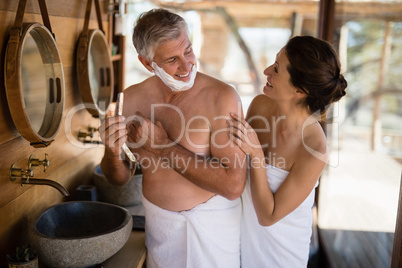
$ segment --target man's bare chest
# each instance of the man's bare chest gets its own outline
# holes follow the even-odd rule
[[[193,107],[187,105],[185,106],[179,106],[168,104],[154,104],[150,106],[150,110],[149,118],[154,122],[158,121],[161,122],[165,130],[170,138],[177,143],[194,152],[205,153],[210,148],[211,126],[214,122],[206,115],[206,111],[201,108],[194,105]]]

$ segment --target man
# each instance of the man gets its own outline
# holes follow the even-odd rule
[[[125,89],[123,116],[109,117],[99,129],[105,145],[105,154],[101,163],[102,170],[111,183],[122,185],[129,180],[133,172],[132,165],[122,159],[122,145],[126,142],[135,154],[143,172],[143,202],[145,210],[146,222],[147,267],[240,267],[240,227],[241,205],[239,197],[244,190],[247,166],[244,154],[230,143],[227,123],[230,113],[242,114],[240,98],[233,88],[222,82],[197,71],[196,60],[187,31],[187,25],[182,17],[163,9],[155,9],[141,15],[134,29],[133,42],[138,54],[138,58],[145,68],[156,75]]]

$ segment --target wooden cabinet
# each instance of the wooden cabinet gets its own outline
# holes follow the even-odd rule
[[[113,101],[116,101],[117,95],[120,92],[124,90],[125,86],[125,63],[126,41],[126,36],[116,35],[115,30],[115,26],[116,22],[114,14],[109,14],[109,46],[111,50],[113,66],[114,74],[114,94]],[[115,12],[118,12],[119,7],[115,5]]]
[[[125,84],[125,47],[126,37],[124,36],[114,36],[113,39],[113,43],[117,48],[117,54],[113,55],[112,56],[113,67],[114,73],[114,96],[113,100],[116,101],[117,93],[118,93],[124,90]]]

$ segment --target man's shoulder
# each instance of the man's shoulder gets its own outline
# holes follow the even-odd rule
[[[134,84],[130,86],[125,89],[125,94],[128,95],[136,95],[146,94],[147,88],[149,91],[149,88],[153,88],[152,85],[155,81],[154,77],[150,77],[148,78],[147,78],[141,82]]]
[[[200,86],[197,94],[199,98],[203,100],[200,104],[203,107],[208,110],[208,114],[212,116],[223,115],[228,116],[231,111],[238,114],[242,114],[241,101],[240,97],[234,87],[220,80],[205,74],[200,75],[201,80]]]
[[[233,89],[233,87],[225,82],[209,75],[201,72],[198,72],[197,77],[199,78],[203,85],[210,87],[216,87],[228,89]]]
[[[214,95],[219,98],[222,97],[226,97],[231,95],[237,98],[238,96],[237,92],[234,87],[230,85],[225,82],[211,76],[204,73],[198,73],[199,79],[201,92],[202,92]]]
[[[135,84],[129,86],[127,89],[137,89],[145,87],[150,84],[153,83],[155,83],[155,76],[151,76],[149,77],[148,77],[143,80],[142,81]]]

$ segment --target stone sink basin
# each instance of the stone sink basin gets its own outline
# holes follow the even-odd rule
[[[132,216],[126,209],[116,205],[106,203],[90,201],[75,201],[62,203],[49,208],[32,224],[30,232],[30,241],[33,248],[37,251],[40,260],[49,267],[61,268],[68,267],[90,267],[103,262],[119,251],[127,241],[132,230]]]

